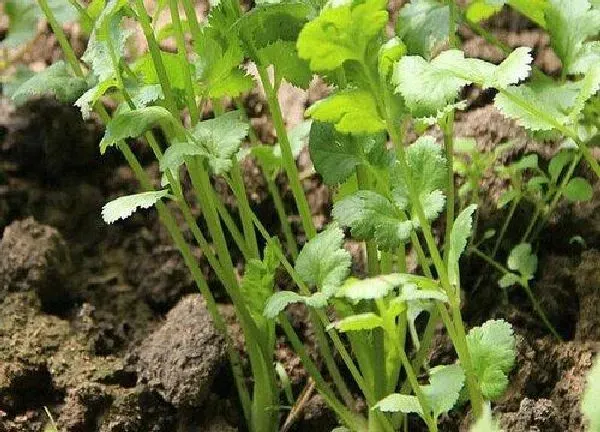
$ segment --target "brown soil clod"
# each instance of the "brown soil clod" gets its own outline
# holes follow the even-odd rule
[[[203,298],[196,293],[183,298],[169,313],[163,326],[152,334],[142,343],[139,356],[139,381],[153,388],[176,407],[199,407],[207,396],[213,381],[225,359],[225,339],[216,330],[206,308]]]

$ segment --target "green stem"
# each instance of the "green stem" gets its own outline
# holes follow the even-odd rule
[[[142,0],[132,0],[136,12],[152,58],[154,66],[164,94],[167,107],[176,118],[179,118],[179,114],[176,101],[166,69],[162,60],[162,54],[158,43],[155,37],[151,22]]]
[[[443,128],[444,144],[447,162],[447,200],[446,223],[444,242],[444,260],[447,266],[450,245],[450,241],[452,229],[454,221],[455,211],[455,194],[454,171],[453,162],[454,164],[454,112],[451,112],[448,116],[445,124]],[[450,0],[450,4],[454,6],[454,1]]]
[[[248,261],[251,257],[251,252],[247,249],[247,245],[245,241],[243,236],[225,205],[221,200],[220,201],[213,191],[213,201],[215,204],[219,215],[224,224],[231,235],[236,245],[241,252],[245,260]]]
[[[278,137],[282,155],[282,160],[290,185],[302,222],[303,228],[309,240],[316,235],[316,229],[312,217],[311,211],[300,180],[297,166],[292,151],[277,95],[269,79],[267,70],[264,66],[259,64],[258,71],[266,93],[275,129]]]
[[[541,204],[536,204],[536,208],[528,225],[526,230],[522,236],[520,242],[522,243],[526,241],[534,227],[542,211],[542,207]]]
[[[53,12],[49,6],[47,0],[38,0],[38,3],[51,27],[60,46],[67,60],[73,71],[77,76],[82,77],[84,76],[83,71],[75,53],[64,32],[62,27],[58,22]]]
[[[232,189],[238,201],[238,209],[242,223],[245,239],[249,250],[254,258],[258,258],[260,255],[254,226],[252,220],[252,209],[251,209],[241,171],[241,168],[234,156],[231,172]]]
[[[202,37],[202,33],[194,5],[191,0],[182,0],[183,7],[189,24],[194,44],[198,44]]]
[[[294,350],[300,358],[304,367],[313,379],[320,395],[324,398],[327,403],[336,413],[345,424],[349,428],[353,431],[360,432],[369,432],[364,418],[350,411],[336,398],[334,393],[326,382],[307,352],[305,347],[298,337],[293,328],[284,314],[280,314],[279,322],[285,333],[287,338],[293,346]]]
[[[374,240],[366,242],[367,267],[367,271],[370,276],[374,276],[379,274],[379,264],[377,246]],[[365,166],[359,165],[356,170],[359,189],[364,190],[371,190],[370,182],[368,178],[368,172]]]
[[[575,170],[581,159],[582,155],[580,154],[575,156],[569,167],[568,171],[563,178],[560,185],[553,198],[543,218],[538,225],[534,232],[532,238],[536,238],[547,223],[549,219],[563,195],[565,190],[573,175]]]
[[[454,0],[448,0],[449,12],[449,43],[450,47],[457,49],[458,48],[458,44],[456,31],[457,11],[457,6]]]
[[[513,218],[515,211],[517,207],[520,202],[521,198],[520,197],[513,200],[507,216],[504,221],[500,231],[493,248],[491,255],[493,257],[495,257],[501,245],[505,235],[508,227]]]
[[[315,336],[328,370],[340,394],[348,406],[353,406],[353,397],[344,380],[336,364],[332,352],[325,336],[324,329],[330,323],[325,314],[313,308],[309,308],[309,316],[315,330]],[[287,259],[279,247],[277,245],[276,250],[279,256],[280,261],[286,271],[299,288],[301,294],[306,295],[311,295],[311,292],[295,269]],[[257,228],[265,240],[270,241],[271,237],[265,227],[254,214],[253,219]],[[335,332],[331,335],[337,348],[344,348],[338,336]],[[354,366],[349,366],[350,371],[357,370]],[[351,359],[348,354],[344,359]]]
[[[189,61],[187,57],[186,45],[184,32],[179,14],[178,1],[176,0],[169,0],[170,13],[175,32],[175,36],[177,47],[177,52],[182,65],[188,65]],[[190,70],[188,67],[182,67],[187,104],[192,124],[193,126],[199,121],[200,117],[199,110],[196,101],[195,89]]]
[[[284,207],[284,204],[279,189],[272,178],[270,177],[268,173],[265,173],[265,178],[269,192],[273,200],[274,204],[286,242],[287,248],[293,259],[296,260],[298,256],[298,248],[296,239],[292,231],[290,223]]]

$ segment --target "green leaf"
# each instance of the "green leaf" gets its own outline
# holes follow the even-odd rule
[[[531,49],[526,47],[516,48],[499,66],[478,59],[465,58],[463,51],[453,50],[445,51],[430,62],[420,57],[403,57],[396,65],[392,79],[396,87],[396,92],[402,95],[414,116],[419,117],[434,116],[447,105],[453,103],[457,97],[460,90],[467,84],[475,83],[485,88],[503,89],[526,78],[531,70]]]
[[[590,432],[596,432],[600,430],[600,405],[598,402],[600,399],[600,362],[597,356],[591,369],[587,374],[586,380],[586,384],[582,400],[581,410],[587,422]]]
[[[439,2],[435,0],[415,0],[405,5],[400,11],[396,27],[398,36],[405,42],[409,54],[414,55],[419,55],[427,59],[429,59],[445,45],[449,38],[449,30],[450,14],[448,5]]]
[[[430,406],[436,419],[442,414],[450,411],[459,399],[460,392],[464,384],[465,375],[463,370],[459,364],[449,365],[436,366],[429,371],[430,379],[430,386],[423,386],[423,391],[428,400]]]
[[[430,384],[425,386],[420,386],[423,391],[435,420],[443,413],[450,411],[459,399],[460,391],[464,384],[464,373],[462,369],[458,364],[453,365],[444,365],[435,367],[430,370]],[[409,396],[398,394],[392,394],[377,403],[373,409],[378,409],[384,412],[392,412],[415,413],[423,417],[423,412],[418,400],[415,396]]]
[[[472,364],[479,381],[484,397],[489,400],[497,399],[502,395],[508,384],[507,375],[514,366],[516,355],[515,346],[516,342],[512,326],[503,320],[493,320],[485,322],[481,327],[475,327],[468,332],[467,343],[471,356]]]
[[[305,25],[298,38],[297,46],[300,57],[309,60],[311,69],[315,71],[333,71],[349,60],[363,62],[367,54],[367,49],[372,41],[381,34],[383,29],[388,21],[388,14],[385,9],[387,1],[383,0],[366,0],[360,3],[352,2],[336,7],[325,7],[317,18]]]
[[[167,148],[159,162],[159,166],[162,173],[169,170],[173,173],[177,173],[179,167],[184,164],[186,156],[198,156],[209,157],[208,152],[203,147],[193,140],[188,140],[186,141],[175,141]]]
[[[310,132],[309,143],[310,155],[316,170],[323,178],[324,182],[329,185],[334,185],[342,183],[355,173],[356,167],[360,165],[375,167],[384,167],[389,165],[389,158],[386,149],[385,137],[383,134],[355,136],[341,133],[335,130],[334,126],[328,123],[313,122]]]
[[[406,54],[407,50],[406,45],[397,37],[393,37],[380,47],[378,58],[378,69],[381,76],[387,77],[391,71],[393,66],[400,58]]]
[[[317,292],[310,296],[302,296],[294,292],[288,291],[281,291],[272,295],[267,302],[263,314],[267,318],[272,319],[277,317],[289,304],[298,303],[303,303],[310,307],[321,308],[326,306],[329,297],[325,294],[321,292]]]
[[[403,286],[401,294],[398,298],[402,301],[411,302],[411,301],[428,300],[436,300],[441,301],[447,303],[449,300],[446,294],[441,291],[434,290],[430,289],[418,289],[417,284],[410,283]]]
[[[242,114],[238,111],[232,111],[212,119],[199,122],[195,127],[192,133],[194,137],[206,150],[208,154],[208,162],[213,172],[218,175],[228,172],[231,169],[233,157],[237,154],[243,140],[247,135],[249,128],[249,124],[242,119]]]
[[[92,72],[97,78],[99,82],[105,81],[115,76],[115,70],[111,59],[109,47],[109,40],[113,47],[118,58],[123,58],[125,55],[125,49],[127,40],[133,33],[133,29],[123,30],[121,23],[124,17],[120,10],[128,4],[123,0],[110,0],[100,14],[97,20],[86,50],[81,58],[83,62],[90,66]]]
[[[567,164],[572,161],[573,157],[573,153],[569,151],[559,151],[551,160],[548,167],[548,172],[553,183],[557,183],[560,176]]]
[[[308,16],[312,12],[310,6],[304,2],[289,1],[276,4],[266,4],[260,5],[254,8],[249,12],[244,14],[234,25],[233,30],[239,34],[245,39],[250,38],[254,47],[259,48],[265,47],[277,41],[296,41],[301,30]],[[250,57],[255,53],[249,52]]]
[[[365,314],[352,315],[344,318],[330,325],[341,332],[370,330],[377,328],[383,327],[384,322],[381,317],[373,313],[363,313]]]
[[[298,57],[295,42],[278,40],[260,49],[259,53],[262,63],[266,65],[273,65],[277,76],[281,76],[294,86],[304,89],[308,88],[313,75],[309,67],[308,62]]]
[[[376,101],[369,92],[363,90],[353,89],[338,92],[313,104],[305,113],[317,121],[334,123],[336,130],[342,133],[365,134],[380,132],[385,130],[385,123],[378,113]]]
[[[336,293],[336,297],[343,297],[354,301],[375,299],[382,298],[388,295],[394,288],[399,286],[408,282],[409,278],[403,274],[388,274],[360,280],[353,278],[349,278]]]
[[[512,286],[517,285],[521,283],[519,276],[513,273],[505,273],[498,281],[498,285],[502,288],[508,288]]]
[[[575,105],[581,85],[579,82],[568,82],[563,84],[545,80],[543,81],[538,80],[525,85],[511,86],[495,97],[495,107],[507,117],[516,120],[518,124],[531,131],[549,131],[569,123],[569,114]]]
[[[264,256],[262,260],[256,259],[252,259],[247,262],[243,278],[240,284],[240,289],[249,311],[255,321],[260,324],[263,328],[269,326],[264,320],[263,312],[269,299],[273,294],[275,283],[275,274],[280,265],[279,257],[276,252],[276,248],[280,247],[277,241],[269,241],[264,251]]]
[[[547,0],[547,4],[545,10],[545,15],[548,31],[551,36],[551,44],[554,50],[562,62],[563,67],[567,72],[572,73],[572,67],[576,60],[581,54],[583,50],[583,44],[588,38],[597,36],[600,31],[600,10],[592,9],[590,2],[587,0]]]
[[[184,62],[178,54],[174,53],[161,52],[160,55],[166,71],[168,81],[172,88],[182,91],[186,90],[185,77],[185,69],[188,69],[192,77],[196,75],[196,71],[194,65],[189,62]],[[145,85],[160,85],[160,79],[154,65],[154,62],[150,53],[146,53],[136,61],[133,67],[133,71],[141,76]]]
[[[507,265],[510,270],[517,271],[523,276],[528,279],[532,279],[537,269],[538,260],[536,255],[532,253],[532,248],[530,243],[521,243],[512,249],[507,260]]]
[[[68,65],[62,61],[59,61],[44,70],[23,83],[13,94],[12,98],[16,105],[22,105],[30,99],[34,97],[47,96],[54,96],[59,102],[69,103],[73,102],[87,90],[88,86],[86,79],[74,76]]]
[[[402,244],[408,241],[413,228],[412,221],[401,218],[401,210],[386,198],[372,191],[361,190],[335,203],[332,214],[334,218],[340,225],[350,227],[353,238],[361,240],[375,240],[382,251],[394,251]]]
[[[372,409],[376,409],[385,412],[390,412],[395,413],[399,412],[407,414],[415,413],[421,416],[423,415],[422,408],[416,396],[394,393],[396,394],[391,394],[378,402]]]
[[[472,235],[472,229],[473,215],[477,208],[477,205],[473,204],[463,210],[458,216],[453,224],[450,236],[450,247],[448,253],[448,276],[452,284],[456,286],[460,286],[460,273],[459,260],[467,245],[467,239]]]
[[[102,210],[102,218],[108,225],[120,219],[125,219],[129,217],[139,208],[147,209],[153,206],[158,201],[163,198],[168,196],[168,190],[162,190],[158,191],[151,191],[138,194],[120,197],[106,204]]]
[[[573,202],[590,201],[593,196],[593,189],[589,182],[585,178],[579,177],[573,177],[569,182],[566,187],[564,191],[564,196],[569,200]]]
[[[483,414],[471,428],[469,432],[503,432],[500,428],[497,422],[493,419],[492,414],[490,407],[487,404],[484,408]]]
[[[100,143],[101,154],[105,153],[106,149],[121,140],[128,138],[135,138],[140,136],[157,125],[163,126],[172,125],[175,120],[169,111],[164,108],[156,106],[142,108],[132,111],[127,111],[119,113],[108,123],[105,134]]]
[[[408,184],[412,185],[419,197],[427,220],[435,220],[444,208],[445,198],[441,190],[445,188],[446,180],[446,160],[442,154],[441,148],[432,136],[422,136],[406,149],[407,172],[400,170],[398,163],[392,173],[392,195],[397,206],[403,208],[402,202],[407,206],[410,202],[408,190]],[[419,226],[417,216],[412,214],[413,226]]]
[[[278,143],[273,146],[265,145],[256,145],[251,147],[250,152],[257,159],[261,165],[265,174],[274,178],[284,168],[283,163],[280,144]],[[308,140],[309,135],[312,128],[312,121],[308,120],[302,122],[288,132],[288,136],[294,159],[298,157]]]
[[[318,287],[323,293],[335,293],[349,274],[351,262],[351,254],[343,248],[344,238],[344,232],[336,225],[332,223],[328,228],[306,243],[299,255],[296,263],[295,268],[304,282],[309,285]]]
[[[110,78],[99,83],[85,92],[75,101],[74,105],[80,108],[84,120],[88,120],[91,116],[92,111],[94,106],[102,96],[106,94],[110,89],[118,87],[117,79],[113,78]]]
[[[479,22],[490,17],[501,10],[504,4],[508,4],[545,29],[545,21],[544,12],[546,4],[546,0],[474,0],[469,5],[466,12],[467,17],[470,21]]]

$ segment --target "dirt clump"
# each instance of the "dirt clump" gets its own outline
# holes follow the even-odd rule
[[[181,300],[167,315],[165,323],[142,343],[139,356],[139,383],[148,385],[159,393],[166,400],[177,407],[199,407],[207,396],[212,383],[225,359],[225,339],[216,329],[205,305],[204,299],[199,294],[192,294]]]
[[[45,310],[52,311],[64,310],[68,305],[68,283],[67,278],[71,272],[71,261],[68,247],[59,232],[55,229],[49,226],[39,224],[32,217],[13,223],[6,228],[0,244],[0,298],[6,296],[7,292],[22,291],[33,291],[37,293]]]

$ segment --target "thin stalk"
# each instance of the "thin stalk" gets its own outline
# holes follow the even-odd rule
[[[562,341],[562,338],[548,319],[543,309],[533,294],[530,288],[527,280],[520,280],[519,284],[525,291],[532,304],[534,310],[542,320],[548,329],[557,339]],[[471,251],[476,255],[491,265],[504,275],[505,273],[513,273],[505,267],[476,248],[472,248]]]
[[[537,203],[536,208],[528,225],[525,232],[524,233],[521,238],[520,242],[523,243],[529,236],[535,226],[536,223],[538,219],[542,212],[542,205]]]
[[[183,7],[187,18],[194,43],[198,43],[202,36],[201,28],[198,19],[194,5],[191,0],[182,0]]]
[[[447,266],[448,260],[448,253],[450,249],[450,241],[455,215],[455,189],[453,164],[454,160],[454,112],[451,112],[447,117],[446,123],[443,128],[444,145],[447,162],[447,200],[446,223],[444,242],[444,260]],[[450,0],[451,9],[455,8],[454,0]]]
[[[94,25],[94,21],[88,13],[86,9],[76,0],[68,0],[68,1],[77,11],[80,16],[91,29]]]
[[[299,177],[298,169],[292,151],[276,92],[270,81],[267,70],[264,66],[259,64],[258,71],[266,93],[275,129],[278,137],[282,155],[282,160],[290,185],[302,222],[303,228],[309,240],[316,235],[316,229],[312,217],[311,211]]]
[[[273,200],[274,204],[286,242],[287,248],[293,259],[296,260],[298,256],[298,248],[296,239],[292,231],[291,227],[279,189],[272,178],[267,174],[265,174],[266,183],[270,194]]]
[[[77,76],[82,77],[84,76],[83,71],[75,53],[64,32],[62,27],[58,22],[52,10],[49,6],[47,0],[37,0],[40,7],[52,29],[59,44],[64,54],[67,61]]]
[[[242,223],[242,227],[244,232],[244,236],[249,250],[253,257],[258,258],[260,255],[255,231],[251,216],[252,212],[248,198],[240,166],[234,156],[231,172],[231,185],[238,202],[238,209]]]
[[[542,229],[547,223],[550,217],[554,211],[559,201],[562,197],[565,189],[571,179],[576,168],[580,161],[582,156],[580,155],[575,156],[569,167],[568,171],[563,178],[560,185],[553,198],[547,210],[542,219],[535,230],[532,236],[533,238],[537,237]]]
[[[349,406],[353,406],[353,397],[341,375],[334,358],[324,333],[324,328],[329,325],[329,321],[324,313],[313,308],[309,308],[309,315],[314,328],[319,330],[314,333],[316,338],[326,365],[335,385],[345,401]],[[280,249],[276,246],[280,261],[286,271],[296,284],[303,295],[310,295],[311,292],[302,279]],[[257,228],[266,241],[270,241],[270,235],[264,226],[254,214],[253,219]],[[329,333],[337,348],[345,350],[336,332]],[[354,365],[349,355],[342,355],[344,361],[350,360],[348,367],[352,374],[358,370]],[[363,381],[358,373],[354,379],[358,378],[357,383]]]
[[[495,257],[503,240],[511,221],[512,221],[515,211],[517,207],[520,202],[521,198],[520,197],[512,201],[509,211],[504,221],[491,253],[491,257]]]
[[[379,264],[377,246],[374,240],[366,242],[367,267],[367,271],[370,276],[376,276],[379,272]],[[358,184],[359,189],[364,190],[371,190],[370,183],[368,177],[368,171],[364,166],[360,165],[356,168]]]
[[[367,425],[365,419],[349,410],[336,398],[334,393],[326,382],[304,347],[287,318],[284,314],[280,314],[279,322],[294,350],[300,358],[304,367],[313,379],[318,390],[327,403],[336,413],[349,429],[358,432],[368,432]]]
[[[454,288],[450,283],[447,271],[434,239],[429,222],[425,216],[420,200],[413,187],[409,183],[409,193],[411,197],[411,202],[415,209],[431,256],[443,287],[450,299],[452,314],[456,321],[455,323],[446,321],[442,312],[442,318],[447,326],[452,326],[453,326],[456,333],[453,342],[462,365],[465,371],[467,387],[471,401],[475,416],[479,418],[483,409],[483,398],[472,363],[470,354],[467,347],[466,334],[460,311],[460,291],[459,287]],[[408,172],[408,167],[403,147],[399,144],[395,144],[400,165],[400,167],[403,171]],[[393,142],[397,143],[399,138],[388,111],[386,116],[388,132],[392,138]],[[450,333],[450,327],[447,329]]]
[[[187,55],[185,36],[181,21],[179,14],[178,1],[176,0],[169,0],[169,5],[172,22],[175,30],[175,36],[177,47],[177,53],[180,59],[182,65],[187,65],[189,62]],[[198,123],[200,116],[199,110],[196,102],[196,98],[194,86],[190,70],[187,66],[182,68],[183,73],[187,106],[190,114],[192,125]]]
[[[252,253],[247,249],[247,245],[242,234],[236,224],[231,215],[225,206],[225,204],[215,196],[213,200],[216,206],[219,215],[224,224],[231,235],[237,247],[238,247],[246,261],[250,259]],[[212,195],[216,195],[214,191]]]
[[[142,0],[132,0],[147,43],[153,62],[158,77],[164,94],[167,107],[176,118],[179,118],[179,114],[176,101],[162,58],[161,50],[155,37],[151,22]]]
[[[454,48],[458,48],[458,44],[456,31],[457,11],[457,6],[454,0],[448,0],[449,12],[449,43],[450,47]]]

